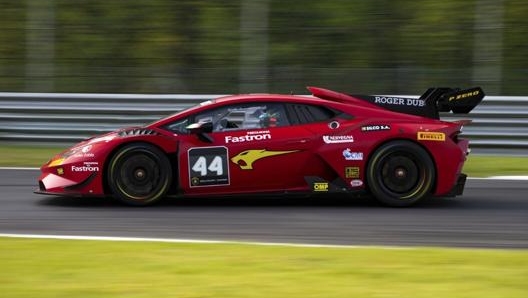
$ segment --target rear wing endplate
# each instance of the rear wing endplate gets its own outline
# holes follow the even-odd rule
[[[475,87],[467,89],[440,87],[428,88],[419,98],[412,98],[388,96],[362,95],[351,95],[351,96],[373,103],[378,106],[386,108],[393,111],[422,116],[430,118],[439,119],[439,112],[451,112],[455,114],[467,114],[477,106],[481,102],[485,95],[484,91],[479,87]]]
[[[460,90],[461,89],[438,88],[429,88],[422,96],[426,101],[429,100],[435,103],[439,112],[449,112],[451,111],[455,114],[467,114],[481,102],[485,95],[483,91],[480,87],[476,87],[468,89]],[[441,90],[446,89],[448,90]]]

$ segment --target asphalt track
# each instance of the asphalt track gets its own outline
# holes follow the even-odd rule
[[[343,245],[422,246],[502,248],[528,248],[528,181],[508,180],[469,179],[462,197],[433,199],[411,208],[393,208],[383,207],[371,200],[339,197],[303,198],[284,198],[270,197],[225,199],[189,199],[167,200],[153,207],[127,207],[108,199],[92,198],[74,198],[38,195],[33,193],[36,187],[38,170],[14,170],[0,169],[0,233],[124,237],[133,237],[287,243]]]

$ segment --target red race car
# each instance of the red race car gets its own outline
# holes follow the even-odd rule
[[[205,102],[142,127],[125,128],[85,140],[57,155],[41,167],[39,187],[34,193],[73,196],[109,196],[131,205],[142,206],[152,204],[167,196],[217,196],[221,195],[343,193],[368,195],[389,206],[409,206],[429,197],[461,196],[467,176],[461,172],[469,150],[468,140],[459,137],[466,120],[448,122],[440,120],[439,112],[468,113],[483,100],[484,92],[478,87],[463,90],[456,88],[430,88],[419,98],[366,95],[351,95],[315,87],[307,87],[312,95],[251,94],[226,96]]]

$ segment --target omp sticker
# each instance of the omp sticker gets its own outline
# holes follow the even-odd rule
[[[417,135],[417,140],[434,141],[445,141],[445,134],[440,132],[418,132]]]
[[[263,158],[279,155],[287,154],[299,151],[298,150],[280,151],[269,151],[265,149],[249,149],[251,150],[246,150],[239,153],[231,158],[231,161],[239,166],[242,170],[249,170],[253,169],[253,164],[254,162]]]
[[[315,191],[319,191],[324,192],[328,191],[329,185],[327,182],[315,182],[313,185],[313,190]]]
[[[228,148],[221,146],[215,147],[207,147],[191,148],[188,150],[189,170],[189,177],[190,187],[225,185],[229,185],[229,169],[227,160],[228,158]]]

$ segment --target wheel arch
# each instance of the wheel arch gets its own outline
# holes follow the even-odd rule
[[[431,191],[433,194],[436,190],[439,177],[438,176],[438,171],[436,163],[436,160],[429,149],[421,143],[413,139],[407,138],[389,138],[391,139],[386,139],[379,143],[370,150],[368,154],[364,166],[363,173],[363,177],[365,177],[365,181],[366,187],[370,192],[369,182],[367,178],[367,171],[369,167],[375,152],[380,148],[385,145],[389,143],[399,141],[403,141],[415,144],[422,148],[426,152],[433,162],[435,178]]]
[[[178,173],[177,151],[168,153],[165,149],[154,142],[145,140],[127,140],[129,141],[122,142],[113,148],[108,154],[104,162],[102,169],[102,182],[103,190],[105,195],[111,195],[112,193],[110,187],[108,183],[108,168],[111,161],[114,156],[123,148],[132,144],[137,144],[139,145],[144,144],[156,147],[158,149],[166,155],[170,162],[173,175],[179,175]],[[177,189],[177,184],[175,179],[172,180],[169,192],[170,193],[175,189]],[[177,177],[179,176],[172,176]]]

